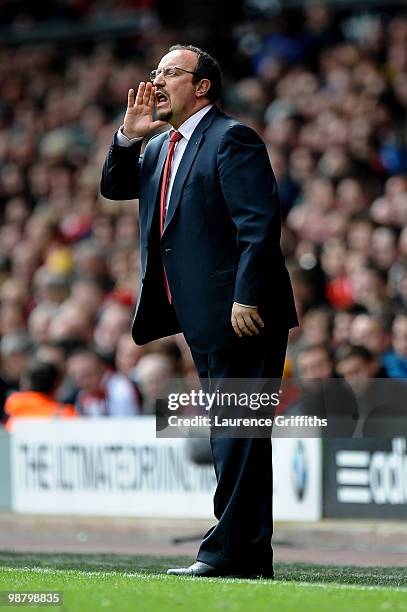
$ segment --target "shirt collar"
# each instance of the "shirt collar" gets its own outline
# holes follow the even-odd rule
[[[206,113],[212,108],[213,104],[209,104],[202,108],[190,117],[179,127],[177,131],[180,132],[183,137],[187,140],[189,140],[198,124]]]

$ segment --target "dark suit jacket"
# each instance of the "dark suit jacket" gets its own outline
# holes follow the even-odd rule
[[[264,335],[298,325],[289,277],[280,247],[281,220],[277,186],[264,143],[253,130],[227,116],[214,106],[200,121],[188,143],[175,178],[167,211],[163,236],[159,237],[159,196],[162,172],[168,146],[168,132],[157,135],[150,139],[142,156],[140,142],[128,147],[120,147],[113,142],[104,165],[101,187],[102,196],[115,200],[139,198],[140,240],[142,271],[141,285],[133,326],[133,338],[139,344],[182,331],[193,351],[206,352],[232,347],[239,343],[230,322],[233,301],[249,305],[257,305],[265,323]],[[165,267],[174,305],[169,305],[164,290],[162,261]]]

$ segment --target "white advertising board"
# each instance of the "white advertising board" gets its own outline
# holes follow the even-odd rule
[[[14,423],[11,448],[12,488],[12,508],[18,512],[56,514],[54,513],[111,516],[208,518],[212,516],[212,498],[216,483],[213,466],[197,466],[186,458],[184,439],[156,439],[154,417],[140,417],[132,419],[76,419],[59,421],[22,419]],[[275,520],[317,520],[321,513],[321,471],[320,440],[279,439],[273,442],[274,456]]]
[[[275,520],[316,521],[322,517],[322,451],[321,438],[273,438],[273,464],[274,516]]]

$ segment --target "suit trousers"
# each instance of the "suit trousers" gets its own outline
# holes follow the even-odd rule
[[[271,427],[267,435],[262,437],[248,434],[244,437],[220,437],[212,432],[210,441],[217,483],[214,499],[214,514],[219,522],[205,534],[196,559],[219,569],[245,574],[262,573],[269,576],[273,576],[273,553],[271,541],[273,529],[272,496],[273,490]],[[282,329],[273,334],[261,335],[241,338],[241,347],[205,353],[191,351],[203,388],[210,391],[231,391],[237,383],[236,379],[244,379],[239,387],[248,393],[278,390],[283,371],[288,335],[288,329]],[[265,379],[273,379],[265,387]]]

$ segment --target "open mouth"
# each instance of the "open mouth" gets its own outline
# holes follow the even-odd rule
[[[168,97],[163,93],[159,91],[155,93],[156,103],[157,106],[161,105],[167,102],[168,101]]]

